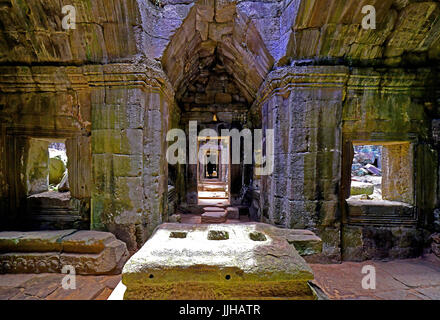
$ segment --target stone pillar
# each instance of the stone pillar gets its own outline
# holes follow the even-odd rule
[[[128,249],[132,253],[142,246],[154,229],[167,218],[167,188],[168,170],[166,160],[166,133],[168,128],[169,102],[160,87],[145,85],[132,84],[127,81],[118,86],[95,88],[92,93],[92,157],[93,161],[92,218],[91,224],[92,229],[107,230],[113,233],[127,244]]]
[[[270,223],[288,228],[309,229],[317,232],[324,242],[323,257],[336,261],[340,259],[340,222],[338,201],[341,170],[341,128],[342,104],[344,89],[344,81],[348,74],[347,69],[343,67],[303,67],[301,68],[287,68],[272,73],[260,92],[269,96],[262,104],[262,128],[275,129],[275,147],[274,172],[271,176],[262,177],[261,194],[267,194],[261,206]]]
[[[399,143],[397,144],[384,145],[382,151],[382,172],[383,176],[382,181],[382,198],[385,200],[398,201],[410,204],[414,204],[414,173],[413,164],[414,160],[413,155],[413,146],[409,143]]]
[[[41,140],[33,139],[28,139],[28,145],[26,167],[26,195],[31,195],[40,193],[48,191],[49,183],[48,179],[49,175],[49,154],[48,150],[49,142]]]
[[[133,103],[136,97],[140,97],[144,94],[141,89],[111,88],[98,88],[92,92],[92,159],[93,175],[92,204],[92,217],[91,225],[92,229],[104,230],[108,229],[127,244],[128,249],[132,252],[137,248],[135,226],[142,223],[143,203],[143,190],[142,177],[143,163],[142,154],[143,148],[144,104]]]

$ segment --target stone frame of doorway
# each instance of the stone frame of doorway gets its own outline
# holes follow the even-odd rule
[[[21,227],[32,226],[33,230],[38,225],[44,226],[53,222],[59,222],[68,226],[74,226],[80,229],[84,229],[86,224],[89,228],[90,212],[84,212],[84,208],[90,208],[90,197],[88,194],[87,180],[90,178],[90,174],[79,174],[86,168],[85,172],[89,172],[91,168],[91,163],[87,164],[84,159],[90,158],[84,154],[86,149],[91,154],[89,137],[83,135],[83,131],[69,130],[58,130],[39,128],[38,130],[25,128],[10,127],[6,129],[6,149],[10,151],[5,157],[7,167],[9,172],[8,181],[10,187],[9,208],[10,213],[7,219],[13,226],[17,227],[17,223]],[[50,208],[47,215],[42,214],[35,217],[30,217],[27,206],[27,201],[22,200],[28,196],[20,187],[19,176],[20,173],[17,167],[18,156],[17,147],[18,139],[64,139],[69,159],[68,167],[69,171],[69,181],[71,196],[71,208],[68,212],[64,210],[57,210],[57,208]],[[79,146],[84,144],[84,139],[87,140],[85,149]]]
[[[200,141],[203,140],[207,140],[208,138],[212,140],[222,140],[222,139],[226,140],[226,142],[228,146],[228,172],[226,188],[227,188],[226,192],[228,205],[229,204],[231,203],[231,147],[230,149],[231,143],[231,137],[227,136],[226,137],[218,136],[214,137],[202,136],[198,136],[197,141],[197,202],[195,203],[199,204],[200,202],[199,196],[200,170],[199,152],[200,150]],[[219,143],[219,152],[221,155],[221,147]],[[221,161],[219,161],[219,166],[221,166]]]

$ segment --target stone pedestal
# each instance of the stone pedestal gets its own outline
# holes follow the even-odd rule
[[[311,269],[295,249],[284,237],[279,235],[274,227],[259,223],[247,223],[249,224],[196,225],[164,224],[157,228],[150,240],[125,264],[123,271],[122,282],[127,287],[123,299],[131,300],[154,299],[269,299],[273,298],[294,299],[316,299],[308,284],[314,277]]]

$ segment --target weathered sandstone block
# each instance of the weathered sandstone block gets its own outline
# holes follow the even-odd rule
[[[227,217],[230,219],[239,219],[240,215],[239,213],[239,209],[236,207],[229,207],[225,210],[227,210]]]
[[[366,183],[354,181],[351,184],[351,194],[352,196],[359,195],[372,195],[374,192],[374,185],[371,183]]]
[[[286,240],[278,235],[270,225],[249,223],[249,224],[196,225],[164,224],[158,227],[152,237],[124,266],[122,283],[127,287],[124,299],[238,299],[243,298],[268,299],[273,297],[295,299],[315,299],[307,281],[314,279],[312,271],[305,261]]]
[[[46,231],[24,232],[17,232],[13,231],[9,232],[0,232],[0,253],[15,252],[62,252],[62,244],[59,240],[75,232],[77,230],[62,230],[60,231]]]
[[[273,232],[287,240],[287,242],[295,247],[295,248],[302,257],[322,253],[322,240],[311,231],[310,230],[290,229],[282,229],[273,227]]]
[[[222,211],[212,212],[213,211],[207,212],[201,215],[201,222],[204,223],[222,223],[226,222],[227,218],[227,214],[223,209]]]

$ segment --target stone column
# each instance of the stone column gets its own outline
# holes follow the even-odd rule
[[[398,201],[410,204],[414,204],[414,189],[413,154],[413,146],[409,143],[401,143],[397,144],[384,145],[382,151],[382,198],[385,200]]]
[[[92,206],[92,229],[107,229],[115,234],[127,244],[128,249],[132,252],[137,248],[135,226],[142,223],[143,201],[143,190],[142,177],[143,161],[142,157],[143,145],[143,119],[144,105],[131,103],[134,99],[143,95],[142,89],[114,88],[98,88],[92,94],[92,163],[93,173]]]
[[[268,193],[261,205],[263,212],[267,212],[267,220],[271,223],[289,228],[308,229],[318,233],[324,242],[323,257],[335,260],[340,260],[340,223],[338,199],[341,171],[341,121],[344,86],[348,71],[346,67],[303,67],[299,68],[287,68],[273,72],[260,90],[260,95],[268,97],[261,102],[262,127],[275,130],[275,147],[274,172],[271,176],[262,177],[261,194]]]
[[[168,164],[166,158],[166,153],[167,147],[166,136],[168,128],[168,118],[170,110],[170,104],[165,98],[164,94],[156,89],[149,89],[146,95],[146,101],[144,122],[143,159],[144,163],[142,176],[144,185],[144,207],[146,218],[147,228],[143,235],[143,242],[150,236],[156,227],[163,222],[167,221],[168,203],[167,199],[168,181]]]
[[[108,230],[127,243],[128,250],[132,253],[142,246],[157,225],[163,222],[167,204],[167,191],[166,134],[168,126],[168,98],[164,94],[161,87],[153,79],[137,74],[146,71],[120,66],[113,70],[103,71],[107,79],[118,80],[117,85],[96,88],[92,92],[92,156],[93,160],[92,219],[92,229]],[[123,81],[119,81],[118,73],[124,73]]]

